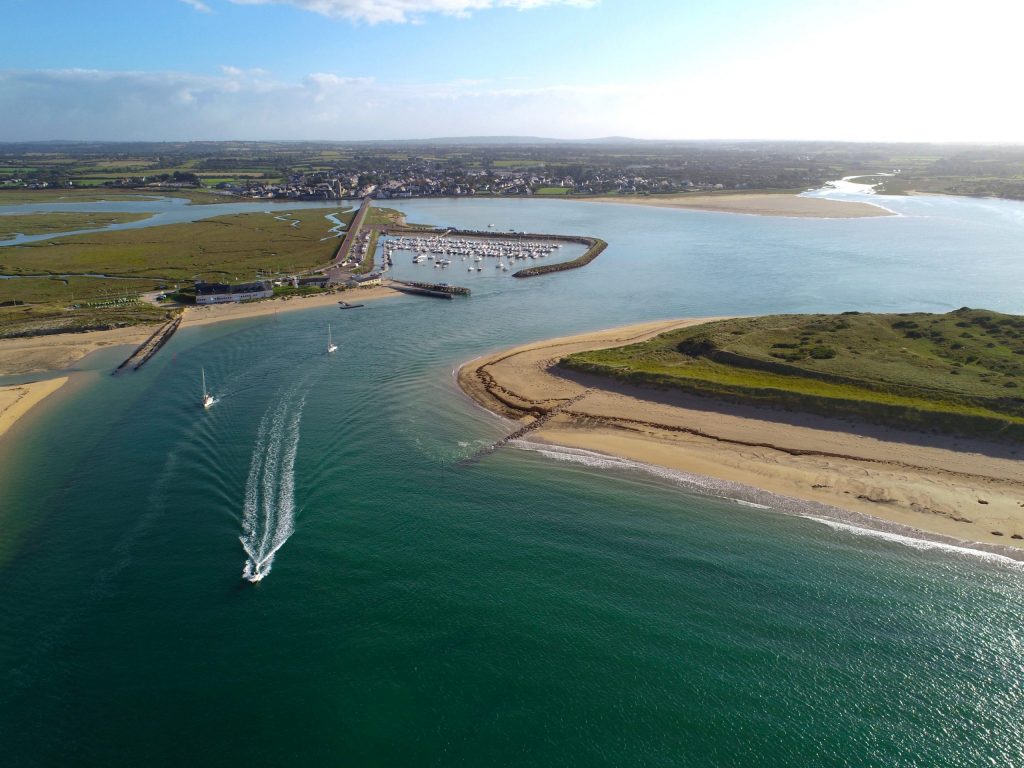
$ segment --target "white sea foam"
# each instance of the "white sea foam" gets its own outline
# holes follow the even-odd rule
[[[837,530],[841,530],[857,536],[876,538],[896,543],[922,551],[937,550],[962,556],[971,557],[1011,567],[1024,571],[1024,562],[1000,554],[954,544],[909,536],[888,531],[858,526],[843,522],[809,515],[803,515],[807,519],[818,522]]]
[[[905,545],[918,550],[937,550],[960,556],[973,557],[992,563],[1024,570],[1024,563],[1011,557],[981,549],[888,531],[829,518],[821,515],[856,516],[837,508],[783,496],[736,483],[674,470],[581,449],[534,443],[521,440],[510,443],[518,448],[536,452],[550,458],[600,469],[612,469],[641,471],[698,492],[719,497],[747,507],[794,514],[856,535],[874,537]],[[749,499],[737,498],[737,493],[747,495]],[[771,501],[771,505],[759,501]]]
[[[549,458],[599,469],[614,469],[640,471],[704,493],[720,496],[736,501],[742,501],[727,495],[739,491],[757,491],[738,484],[701,475],[689,473],[577,448],[535,443],[523,440],[518,440],[510,443],[520,449],[537,452]],[[749,505],[767,509],[771,508],[751,501],[746,501]]]
[[[243,509],[242,534],[239,538],[247,557],[242,576],[252,582],[258,582],[270,573],[275,555],[294,532],[295,497],[294,488],[294,471],[299,439],[301,415],[305,402],[304,398],[296,400],[286,395],[276,408],[268,409],[261,421],[248,476]]]
[[[767,505],[757,503],[735,498],[730,498],[729,500],[734,502],[743,506],[760,509],[771,509],[771,507]]]

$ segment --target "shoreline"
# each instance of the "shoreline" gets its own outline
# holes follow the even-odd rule
[[[58,378],[0,387],[0,441],[2,441],[10,429],[23,417],[69,382],[70,377],[65,376]]]
[[[779,217],[832,219],[885,217],[898,216],[894,212],[878,204],[864,202],[835,200],[819,197],[805,197],[799,194],[779,193],[752,193],[730,194],[703,194],[685,193],[681,195],[651,196],[638,196],[578,198],[581,202],[611,203],[715,212]]]
[[[182,322],[182,328],[199,326],[228,321],[325,306],[336,306],[340,300],[352,303],[402,296],[402,293],[386,286],[373,286],[322,294],[315,294],[303,297],[277,298],[251,302],[217,304],[200,307],[189,306],[185,309]]]
[[[587,396],[531,434],[527,441],[675,472],[810,505],[831,522],[1024,559],[1024,468],[1013,446],[933,435],[919,435],[824,418],[724,403],[705,398],[621,386],[592,377],[563,376],[550,370],[551,363],[570,352],[640,341],[671,329],[709,321],[705,318],[640,324],[529,344],[482,357],[464,364],[455,375],[460,388],[477,404],[522,426],[535,416],[587,390]]]
[[[0,339],[0,376],[32,374],[67,370],[97,350],[115,346],[139,346],[161,326],[157,325],[137,325],[115,329]],[[187,307],[184,311],[182,327],[193,327],[284,312],[334,305],[344,296],[356,302],[369,301],[403,294],[383,286],[326,294],[316,294],[306,297],[281,298],[255,302],[213,305],[206,307]]]
[[[66,370],[97,350],[109,347],[141,344],[157,329],[159,325],[138,325],[122,328],[74,333],[67,333],[0,339],[0,376],[40,373]]]

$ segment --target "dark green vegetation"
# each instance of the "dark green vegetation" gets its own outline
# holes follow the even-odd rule
[[[228,215],[198,222],[68,237],[0,248],[0,275],[13,275],[16,279],[0,279],[0,312],[0,337],[108,327],[152,321],[164,317],[166,310],[138,300],[145,291],[174,291],[176,286],[199,280],[230,282],[298,272],[327,263],[338,245],[335,237],[323,240],[332,224],[323,217],[332,210],[290,211],[284,221],[264,213]],[[352,216],[352,212],[333,211],[343,220]]]
[[[643,385],[677,388],[687,392],[747,403],[860,419],[902,427],[970,434],[1001,435],[1024,440],[1024,317],[964,308],[945,314],[901,314],[783,315],[721,321],[666,333],[644,343],[571,355],[560,362],[562,366]]]
[[[50,212],[19,215],[10,215],[0,216],[0,240],[13,239],[16,234],[31,235],[78,230],[100,228],[113,224],[132,222],[148,218],[152,215],[145,213],[134,214],[128,213],[62,213]]]
[[[594,260],[607,246],[607,242],[598,238],[586,238],[590,245],[586,252],[577,258],[569,261],[549,264],[523,269],[513,273],[513,277],[521,278],[538,276],[563,271],[579,268],[585,266]],[[574,242],[580,238],[572,238]]]

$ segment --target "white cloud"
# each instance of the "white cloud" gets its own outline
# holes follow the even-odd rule
[[[974,0],[976,15],[963,8],[941,10],[923,0],[906,0],[895,7],[886,0],[868,0],[844,7],[833,25],[790,34],[784,29],[762,45],[707,58],[701,66],[635,80],[592,82],[550,81],[455,79],[438,82],[395,82],[316,71],[298,80],[282,81],[261,70],[225,66],[215,75],[78,70],[0,71],[0,140],[75,139],[145,140],[222,139],[393,139],[467,135],[535,135],[569,139],[613,135],[671,139],[829,139],[863,141],[982,141],[1022,143],[1024,104],[1016,95],[1018,8],[998,14],[996,0]]]
[[[179,0],[183,3],[190,6],[196,10],[205,13],[212,13],[212,9],[205,3],[200,0]]]
[[[287,4],[326,16],[374,24],[383,22],[402,23],[419,21],[423,16],[433,14],[464,17],[474,11],[496,8],[509,8],[525,10],[554,5],[565,5],[585,8],[594,6],[599,0],[231,0],[236,3],[250,5]],[[196,2],[199,0],[183,0],[187,2]]]

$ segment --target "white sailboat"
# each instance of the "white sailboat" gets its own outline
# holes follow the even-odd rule
[[[328,340],[327,353],[333,353],[338,349],[337,345],[333,343],[331,336],[331,330],[329,322],[328,324]]]
[[[214,398],[213,394],[208,391],[205,378],[205,369],[201,369],[202,375],[202,405],[204,409],[208,409],[216,403],[216,399]]]

